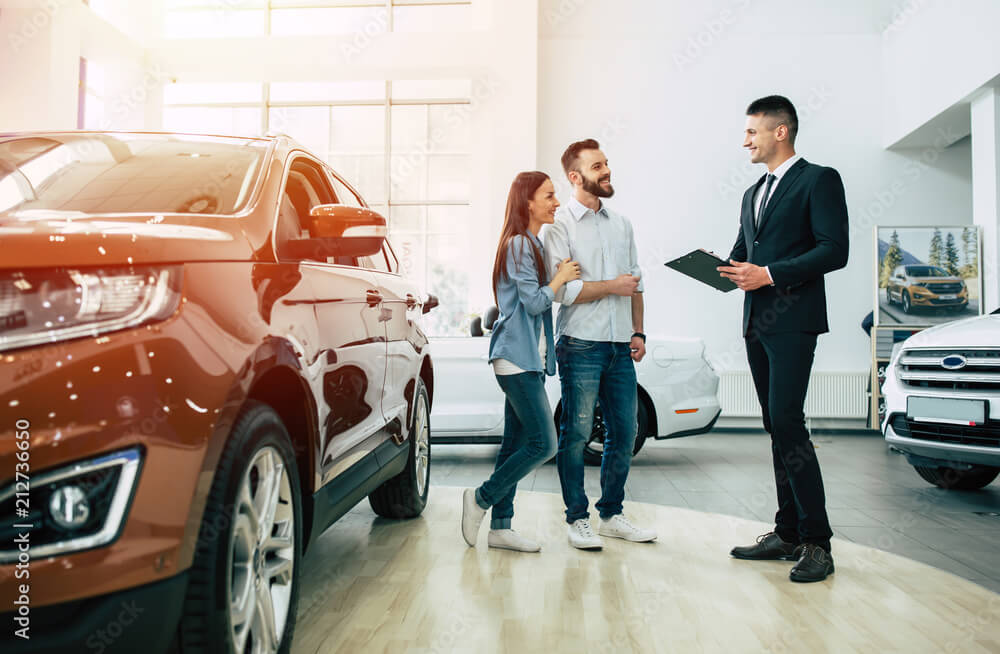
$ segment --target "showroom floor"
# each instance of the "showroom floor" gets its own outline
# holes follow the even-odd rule
[[[823,470],[830,518],[836,537],[902,555],[955,574],[1000,593],[1000,478],[981,492],[942,491],[924,482],[899,454],[889,452],[878,435],[819,435],[814,438]],[[626,499],[772,522],[776,506],[768,436],[754,433],[713,433],[676,440],[648,443],[634,460],[626,490]],[[497,446],[488,445],[438,445],[433,449],[432,486],[470,486],[481,482],[491,473]],[[541,492],[560,492],[556,466],[548,463],[523,482],[520,488]],[[593,503],[599,496],[598,468],[587,470],[586,487]],[[753,542],[754,534],[733,533],[733,544]]]

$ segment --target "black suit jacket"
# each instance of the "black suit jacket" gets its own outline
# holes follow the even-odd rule
[[[845,266],[849,257],[848,214],[842,180],[835,169],[812,164],[800,159],[784,175],[775,188],[756,229],[753,216],[754,200],[758,188],[764,183],[766,175],[744,193],[742,202],[739,233],[729,258],[768,267],[775,285],[745,293],[743,331],[746,337],[751,324],[753,330],[762,333],[805,332],[818,334],[829,331],[824,281],[824,274]]]

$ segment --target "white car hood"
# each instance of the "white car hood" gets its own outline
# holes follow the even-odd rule
[[[987,347],[1000,348],[1000,315],[986,315],[962,320],[930,328],[916,334],[905,341],[904,347],[961,347],[970,348]]]

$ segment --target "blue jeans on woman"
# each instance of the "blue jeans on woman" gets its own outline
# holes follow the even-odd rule
[[[552,412],[544,388],[544,372],[526,372],[513,375],[496,375],[497,380],[506,397],[504,435],[493,474],[475,492],[477,504],[484,509],[492,507],[490,529],[510,529],[513,515],[513,502],[518,482],[556,454],[557,441]]]
[[[589,502],[584,489],[584,447],[592,435],[594,406],[599,397],[607,432],[600,473],[602,496],[595,506],[601,518],[606,520],[623,512],[624,486],[629,472],[637,429],[637,380],[629,343],[591,341],[562,336],[555,345],[562,391],[562,406],[557,464],[566,511],[567,524],[589,516]]]

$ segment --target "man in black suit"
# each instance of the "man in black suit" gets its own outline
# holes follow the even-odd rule
[[[732,556],[747,560],[798,560],[790,574],[791,581],[821,581],[835,570],[830,550],[831,530],[825,507],[825,497],[820,468],[804,419],[804,403],[818,335],[829,331],[823,275],[845,266],[848,259],[848,217],[843,184],[836,170],[806,162],[793,150],[798,124],[795,108],[787,98],[769,95],[748,106],[744,147],[749,149],[752,163],[765,163],[769,172],[743,195],[738,238],[729,257],[730,265],[718,270],[745,291],[743,329],[749,363],[763,415],[764,427],[771,435],[778,503],[775,530],[758,538],[754,545],[733,548]]]

